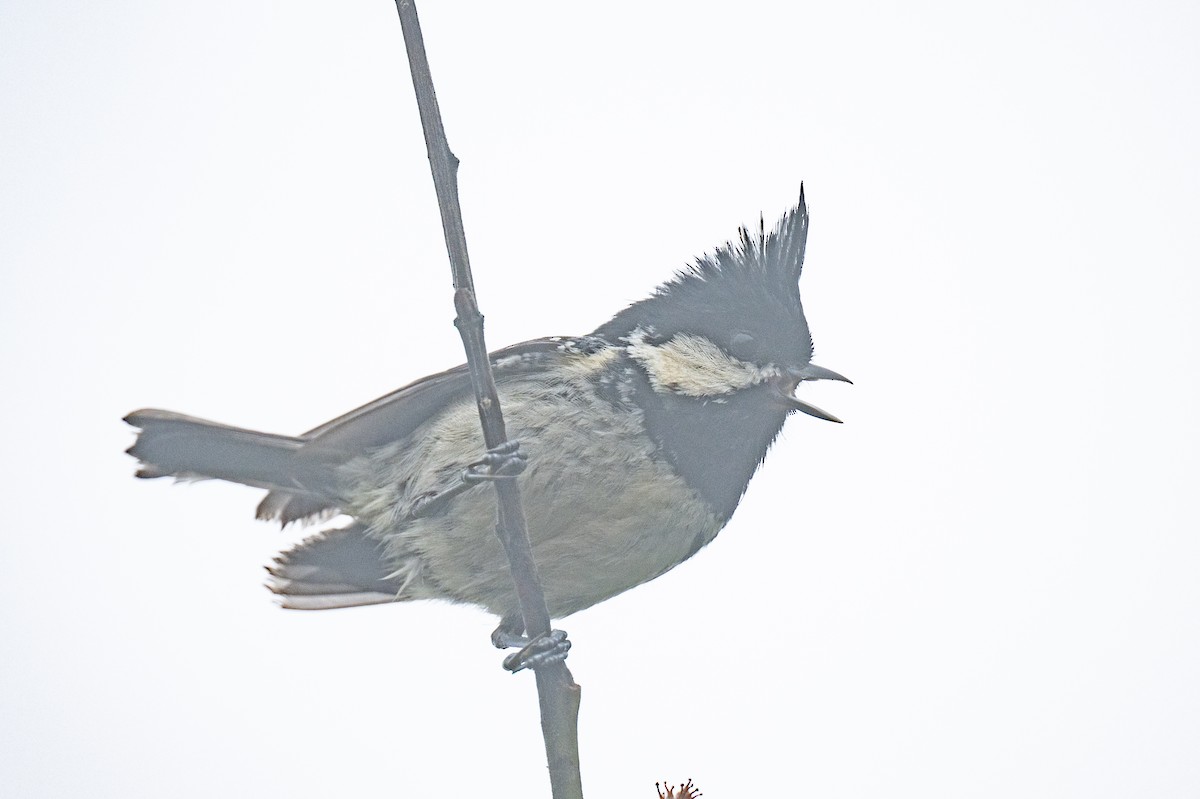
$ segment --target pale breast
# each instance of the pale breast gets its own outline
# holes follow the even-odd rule
[[[595,381],[607,362],[593,356],[555,374],[557,378],[520,381],[501,386],[501,398],[510,438],[519,440],[530,464],[519,478],[534,553],[553,617],[562,617],[634,587],[677,565],[714,537],[721,525],[693,490],[672,470],[642,429],[640,410],[613,405],[595,393]],[[478,419],[472,403],[464,402],[447,410],[412,440],[381,450],[346,472],[352,477],[346,510],[371,526],[397,564],[419,571],[423,595],[478,604],[500,615],[516,609],[507,563],[495,533],[495,492],[481,485],[457,497],[442,515],[410,521],[402,520],[418,497],[453,485],[465,465],[464,452],[476,459],[482,448]]]

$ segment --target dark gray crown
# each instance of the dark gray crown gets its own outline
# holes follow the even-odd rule
[[[808,215],[802,188],[798,204],[781,218],[769,233],[761,220],[756,236],[741,227],[737,239],[698,259],[695,263],[658,288],[653,295],[626,308],[595,332],[615,342],[641,326],[654,339],[666,341],[677,333],[701,334],[740,358],[759,363],[773,362],[783,365],[805,365],[812,357],[812,342],[800,300],[798,281],[802,270],[808,226]]]

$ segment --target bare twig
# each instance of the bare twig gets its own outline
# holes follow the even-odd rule
[[[484,338],[483,321],[474,292],[457,189],[457,159],[449,149],[440,114],[415,6],[412,0],[396,0],[442,219],[455,290],[456,325],[464,344],[486,445],[489,450],[507,441],[503,418]],[[580,692],[564,662],[535,669],[553,799],[583,799],[579,765],[577,724]],[[499,480],[494,483],[498,496],[499,518],[497,532],[508,557],[527,633],[531,638],[550,632],[550,618],[529,542],[519,489],[514,480]]]

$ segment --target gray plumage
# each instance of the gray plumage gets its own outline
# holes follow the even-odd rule
[[[747,484],[791,410],[833,418],[791,395],[804,379],[845,379],[811,363],[812,344],[797,290],[808,220],[802,199],[774,230],[727,245],[583,338],[541,338],[491,354],[510,439],[519,440],[530,464],[520,478],[532,545],[552,617],[563,617],[620,593],[674,567],[712,540],[731,515]],[[493,492],[483,484],[461,490],[462,470],[482,455],[479,424],[465,366],[411,384],[300,436],[281,436],[240,429],[159,410],[137,411],[126,420],[142,430],[130,453],[141,461],[141,477],[217,478],[269,489],[258,516],[287,523],[344,514],[351,525],[321,532],[276,558],[269,585],[289,608],[317,609],[418,599],[445,599],[479,606],[503,618],[502,626],[519,629],[519,614],[506,558],[493,532],[496,511]],[[452,500],[428,504],[449,490]]]

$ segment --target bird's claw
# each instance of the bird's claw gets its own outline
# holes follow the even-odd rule
[[[552,629],[548,634],[541,635],[531,640],[519,651],[509,655],[503,661],[504,668],[514,673],[525,668],[537,669],[550,664],[564,661],[571,646],[565,631]]]
[[[520,444],[516,441],[507,441],[487,451],[483,458],[469,465],[462,473],[463,482],[469,484],[477,484],[481,482],[512,478],[522,473],[527,466],[527,456],[519,450]]]

